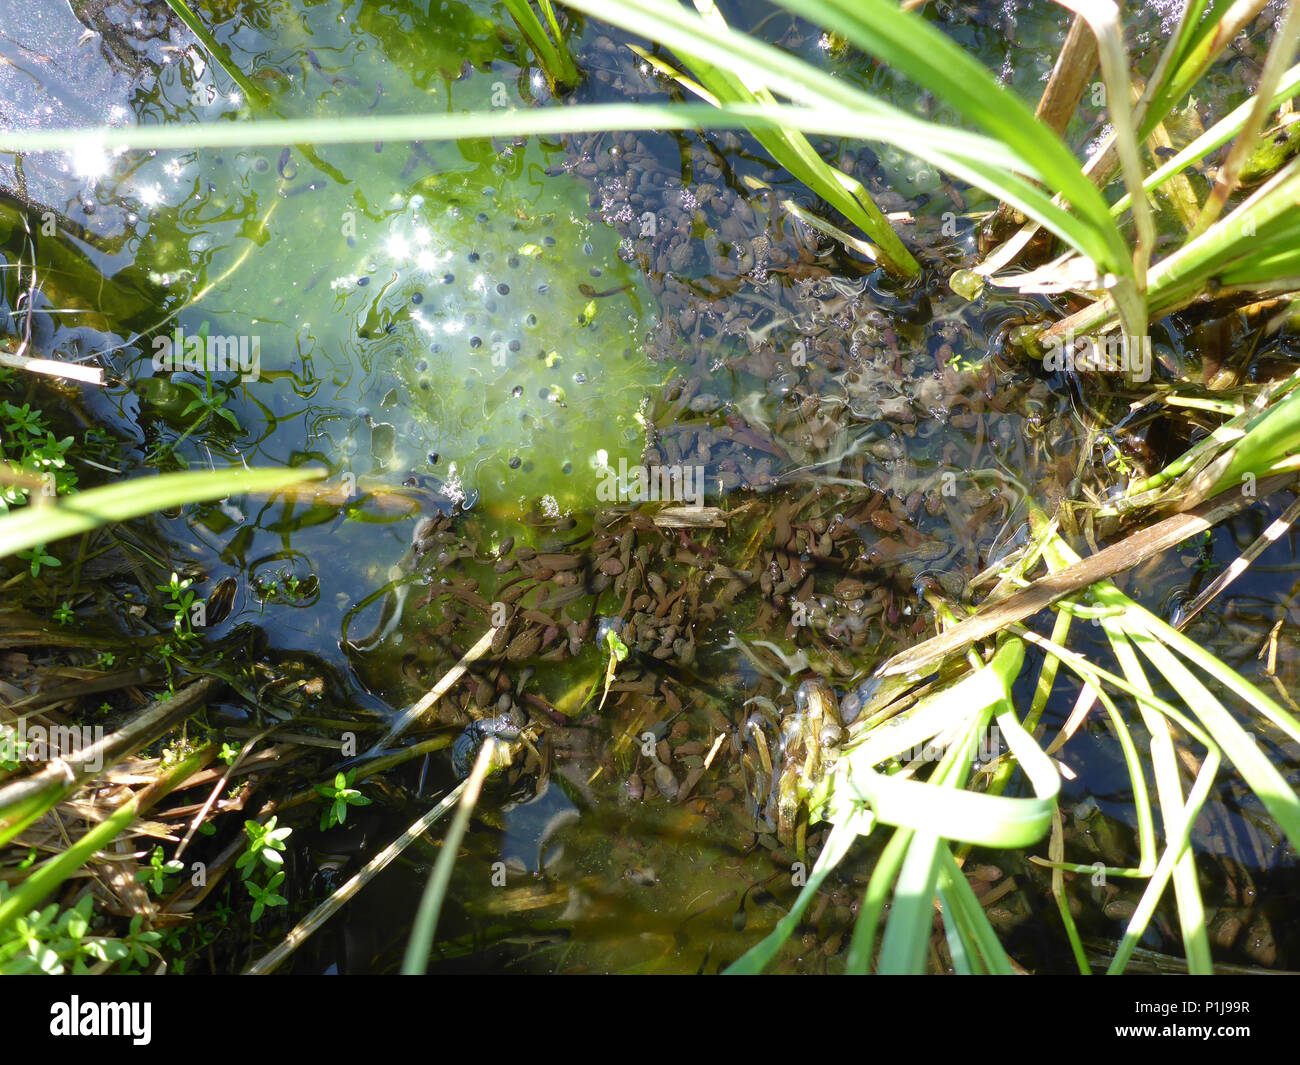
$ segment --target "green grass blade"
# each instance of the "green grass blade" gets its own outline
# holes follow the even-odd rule
[[[443,841],[439,855],[424,891],[406,948],[401,970],[403,975],[423,975],[426,970],[439,918],[459,849],[480,794],[483,783],[492,765],[497,741],[488,736],[480,749],[474,765],[464,787],[456,813]]]
[[[211,33],[194,13],[185,0],[166,0],[167,4],[182,22],[193,32],[209,55],[240,88],[249,102],[255,105],[265,105],[269,100],[267,94],[247,77],[234,61],[227,50]]]
[[[546,29],[527,0],[503,0],[504,5],[545,71],[553,86],[575,86],[579,80],[579,74],[575,63],[563,38],[553,10],[547,0],[539,0],[555,38],[554,42],[548,37]]]
[[[1167,841],[1179,838],[1183,830],[1182,819],[1189,815],[1194,822],[1198,811],[1185,812],[1177,758],[1168,722],[1139,702],[1138,707],[1149,734],[1153,772]],[[1205,914],[1192,851],[1186,847],[1176,860],[1172,873],[1178,914],[1189,972],[1193,974],[1211,974],[1213,969],[1205,921]],[[1125,675],[1131,684],[1149,694],[1153,692],[1135,651],[1118,618],[1103,619],[1105,631]]]
[[[126,520],[179,505],[222,498],[234,494],[269,491],[324,475],[324,470],[313,468],[287,470],[254,470],[240,469],[175,473],[135,479],[74,494],[45,505],[30,505],[0,518],[0,557],[89,531],[101,525]]]
[[[934,136],[946,129],[937,123],[924,123],[787,53],[737,32],[721,32],[678,5],[660,0],[565,0],[572,7],[637,34],[736,73],[748,83],[762,85],[820,111],[839,106],[863,119],[858,135],[865,139],[886,141],[1005,200],[1045,226],[1083,254],[1119,274],[1129,271],[1128,253],[1096,189],[1085,178],[1076,191],[1099,209],[1079,218],[1059,209],[1044,193],[1013,171],[1038,177],[1041,157],[1027,156],[999,138],[985,138],[998,157],[978,153],[950,154],[946,149],[936,150]],[[1072,182],[1054,173],[1048,178]],[[1080,177],[1078,163],[1073,163],[1075,174]]]
[[[920,271],[919,265],[859,182],[830,166],[818,156],[805,136],[796,130],[755,131],[754,135],[776,162],[803,184],[837,209],[876,244],[882,264],[893,274],[904,277],[916,276]],[[684,58],[705,89],[720,103],[757,104],[775,107],[777,102],[766,88],[751,88],[738,75],[685,53]],[[727,33],[728,28],[711,0],[696,0],[697,9],[705,20]]]
[[[1218,746],[1232,762],[1294,845],[1300,847],[1300,800],[1254,739],[1185,666],[1162,643],[1163,632],[1144,617],[1145,631],[1129,633],[1130,638],[1159,671],[1173,684]],[[1138,606],[1138,615],[1146,613]]]
[[[911,841],[894,889],[890,913],[878,961],[880,973],[899,975],[920,973],[923,969],[933,922],[933,900],[939,873],[940,855],[945,849],[944,841],[933,833],[915,832]]]
[[[1021,847],[1040,839],[1047,829],[1059,790],[1059,777],[1053,764],[1018,722],[1009,702],[1009,692],[1023,660],[1023,645],[1012,639],[1000,647],[990,663],[936,697],[937,712],[970,720],[970,728],[981,728],[996,711],[999,730],[1036,791],[1032,798],[1008,798],[935,786],[935,779],[923,782],[875,771],[882,749],[869,734],[867,742],[845,754],[835,772],[832,803],[853,800],[868,803],[881,822],[957,840],[999,848]],[[888,738],[889,748],[898,743],[891,728],[876,730]],[[907,724],[896,730],[910,738]]]
[[[870,830],[870,820],[856,822],[849,818],[834,825],[804,885],[790,910],[767,936],[724,970],[726,975],[758,975],[769,964],[796,929],[803,913],[815,897],[823,881],[846,855],[856,836]]]
[[[28,913],[103,847],[110,842],[132,822],[136,812],[136,798],[131,798],[101,822],[54,857],[50,858],[24,879],[18,887],[0,903],[0,931],[5,930],[17,918]]]
[[[1143,188],[1149,192],[1156,189],[1176,174],[1202,160],[1215,150],[1233,139],[1244,126],[1254,105],[1254,100],[1247,100],[1188,144],[1171,158],[1149,174],[1143,181]],[[1270,105],[1274,109],[1300,92],[1300,64],[1296,64],[1285,73]],[[1119,216],[1126,210],[1132,200],[1126,192],[1111,208],[1112,215]]]
[[[1162,83],[1147,90],[1148,101],[1139,131],[1139,138],[1145,139],[1178,101],[1183,100],[1219,54],[1266,4],[1267,0],[1214,0],[1205,15],[1197,22],[1186,19],[1177,36],[1178,54],[1175,61],[1165,65]]]
[[[914,833],[907,829],[898,829],[893,834],[876,863],[856,919],[846,962],[846,971],[851,974],[866,974],[870,972],[876,934],[887,902]]]
[[[1189,792],[1186,806],[1176,822],[1178,831],[1170,838],[1153,874],[1129,922],[1124,936],[1108,970],[1110,974],[1122,972],[1145,930],[1154,916],[1159,900],[1186,848],[1197,813],[1208,797],[1220,762],[1218,752],[1211,747]]]
[[[988,975],[977,952],[967,938],[964,929],[951,916],[952,904],[944,887],[939,885],[936,890],[940,902],[941,916],[946,940],[955,974],[964,976],[975,975]]]
[[[985,911],[950,851],[941,856],[940,886],[945,905],[945,919],[950,910],[953,922],[961,931],[965,942],[973,945],[984,968],[993,975],[1014,975],[1014,969],[1009,958],[988,918]]]
[[[1076,924],[1070,911],[1069,898],[1065,890],[1062,867],[1064,863],[1064,840],[1063,819],[1059,807],[1053,817],[1052,833],[1049,845],[1049,864],[1051,868],[1051,891],[1056,903],[1077,966],[1081,975],[1091,975],[1092,971]]]
[[[1125,275],[1131,271],[1126,244],[1110,217],[1105,201],[1060,138],[1038,120],[1030,108],[1002,86],[974,57],[929,25],[923,18],[903,11],[888,0],[776,0],[782,6],[819,25],[832,29],[926,88],[1024,159],[1032,161],[1036,170],[1053,190],[1062,194],[1103,241],[1108,253],[1096,261],[1101,269]]]

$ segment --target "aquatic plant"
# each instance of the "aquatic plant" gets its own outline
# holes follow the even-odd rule
[[[1127,336],[1145,336],[1147,317],[1198,297],[1212,277],[1229,289],[1285,288],[1294,270],[1289,207],[1299,160],[1287,167],[1230,215],[1214,221],[1235,182],[1228,167],[1185,245],[1149,267],[1155,233],[1146,193],[1162,186],[1214,147],[1237,135],[1233,154],[1244,157],[1258,142],[1264,106],[1293,87],[1298,69],[1283,69],[1294,53],[1300,22],[1289,4],[1258,87],[1256,106],[1228,117],[1152,174],[1143,173],[1139,146],[1198,81],[1234,34],[1262,9],[1263,1],[1232,5],[1189,2],[1136,106],[1130,104],[1129,64],[1119,32],[1118,8],[1107,1],[1072,4],[1086,18],[1097,40],[1113,131],[1087,163],[1080,166],[1056,133],[975,60],[921,17],[883,0],[779,0],[779,5],[880,58],[983,131],[983,135],[915,118],[795,57],[724,25],[706,0],[691,12],[673,0],[569,0],[568,6],[648,38],[685,55],[718,107],[712,115],[687,105],[633,108],[603,105],[445,116],[422,115],[315,122],[263,118],[254,123],[188,126],[179,138],[165,129],[0,131],[0,151],[60,150],[92,137],[106,148],[321,143],[388,138],[428,139],[610,129],[746,126],[798,176],[849,216],[883,250],[882,265],[903,277],[915,272],[910,256],[880,230],[880,213],[814,157],[796,132],[835,133],[894,145],[996,196],[1031,219],[1026,228],[986,258],[979,271],[1022,289],[1080,292],[1096,302],[1060,325],[1057,330],[1105,329],[1122,319]],[[1025,247],[1038,225],[1058,236],[1074,253],[1017,278],[998,275]],[[1130,241],[1094,183],[1112,178],[1117,158],[1136,234]]]
[[[533,52],[551,84],[553,90],[571,88],[579,82],[580,74],[564,37],[551,0],[536,0],[546,21],[544,25],[528,0],[503,0],[508,12]]]
[[[957,46],[919,17],[881,0],[777,0],[785,7],[877,57],[941,100],[983,133],[917,121],[811,65],[720,24],[712,5],[700,2],[696,13],[666,0],[575,1],[569,6],[644,36],[674,51],[714,106],[566,108],[497,114],[432,115],[301,122],[271,120],[176,130],[141,128],[91,133],[106,146],[150,147],[537,134],[559,130],[748,127],[772,156],[863,231],[885,269],[906,278],[916,263],[873,205],[813,154],[804,133],[825,133],[891,143],[993,194],[1029,217],[1025,228],[980,265],[976,275],[1027,292],[1075,292],[1092,305],[1046,330],[1040,340],[1121,327],[1130,339],[1145,336],[1148,319],[1213,295],[1289,291],[1298,285],[1295,208],[1300,162],[1291,162],[1235,208],[1224,213],[1268,112],[1297,87],[1295,4],[1289,4],[1251,105],[1240,108],[1155,171],[1144,173],[1140,148],[1209,67],[1226,42],[1264,5],[1190,2],[1135,105],[1114,4],[1071,3],[1094,29],[1114,130],[1112,138],[1082,167],[1052,129]],[[1147,879],[1147,887],[1111,966],[1122,970],[1166,886],[1173,883],[1190,969],[1207,972],[1211,962],[1187,836],[1223,757],[1232,762],[1294,843],[1300,826],[1298,800],[1219,698],[1188,667],[1195,666],[1293,739],[1297,723],[1262,693],[1103,581],[1056,601],[1057,623],[1047,637],[1010,622],[984,657],[967,651],[969,673],[917,698],[893,691],[871,707],[827,789],[826,815],[834,826],[799,905],[778,931],[789,934],[812,893],[856,837],[880,825],[896,829],[875,870],[850,951],[850,968],[909,972],[921,967],[937,894],[954,964],[963,971],[1008,971],[1009,959],[968,887],[950,843],[1025,848],[1052,830],[1048,859],[1059,899],[1063,874],[1082,870],[1063,861],[1055,768],[1031,735],[1060,666],[1074,671],[1106,713],[1124,754],[1133,790],[1141,856],[1137,867],[1103,869],[1107,876]],[[1295,403],[1286,400],[1242,417],[1243,439],[1226,447],[1222,435],[1153,482],[1132,486],[1134,497],[1170,485],[1194,484],[1207,499],[1241,480],[1294,470]],[[1236,142],[1206,203],[1195,210],[1177,249],[1154,261],[1154,222],[1147,194],[1174,183],[1184,169],[1235,137]],[[1035,564],[1061,570],[1074,562],[1065,544],[1046,523],[1003,583],[1027,580]],[[415,967],[426,955],[459,837],[446,842],[407,964]],[[1075,618],[1096,621],[1103,629],[1120,672],[1093,664],[1065,646]],[[981,733],[995,722],[1011,749],[990,782],[973,782],[970,757]],[[1070,251],[1041,269],[1008,276],[1039,225],[1058,237]],[[1021,715],[1009,692],[1023,665],[1026,643],[1046,652],[1033,702]],[[0,150],[66,148],[86,131],[0,132]],[[1172,752],[1175,726],[1201,744],[1200,767],[1186,793]],[[543,4],[554,43],[530,8],[525,35],[545,66],[548,46],[563,44],[553,12]],[[899,765],[896,756],[941,734],[952,742],[934,767]],[[1151,735],[1152,801],[1132,731],[1139,720]],[[738,962],[737,971],[759,969],[779,945],[779,934]],[[1003,798],[1014,765],[1036,790],[1032,798]],[[1127,195],[1111,207],[1098,189],[1118,167]],[[1064,902],[1061,913],[1081,968],[1088,964]],[[1158,697],[1147,670],[1152,668],[1176,698]],[[889,899],[893,904],[877,956],[875,941]],[[48,534],[23,543],[27,551],[54,539]],[[1164,851],[1156,844],[1156,809],[1164,835]]]
[[[875,866],[854,933],[847,966],[852,971],[913,972],[923,969],[933,901],[937,898],[953,964],[961,972],[1009,972],[1012,967],[946,840],[997,848],[1027,847],[1051,829],[1048,858],[1032,858],[1052,870],[1052,888],[1080,972],[1092,971],[1067,903],[1063,873],[1147,880],[1108,970],[1122,973],[1172,882],[1189,972],[1214,971],[1189,833],[1226,757],[1292,843],[1300,847],[1300,798],[1223,699],[1230,692],[1254,715],[1252,730],[1300,741],[1300,720],[1212,654],[1104,581],[1051,603],[1058,615],[1049,637],[1027,628],[1012,614],[994,629],[997,648],[986,661],[954,634],[939,639],[944,652],[931,654],[924,643],[884,663],[876,672],[880,695],[868,705],[826,789],[826,818],[834,827],[803,892],[786,920],[731,968],[737,973],[758,972],[774,957],[831,869],[846,856],[853,839],[883,825],[896,830]],[[1062,815],[1055,805],[1057,773],[1050,759],[1099,702],[1121,749],[1131,788],[1141,859],[1136,867],[1118,868],[1064,862]],[[1255,498],[1255,486],[1265,478],[1295,471],[1295,376],[1262,394],[1272,405],[1239,416],[1247,432],[1217,434],[1136,487],[1133,499],[1149,506],[1172,499],[1184,506],[1226,492]],[[996,611],[1041,561],[1054,573],[1081,561],[1040,514],[1036,539],[1013,561],[986,601]],[[1032,739],[1061,665],[1078,675],[1084,689],[1060,735],[1045,749]],[[1009,751],[983,787],[970,776],[974,744],[994,719]],[[1071,625],[1079,618],[1101,626],[1119,672],[1067,648]],[[1017,715],[1009,692],[1022,667],[1025,643],[1045,652],[1031,704]],[[939,689],[910,695],[919,680],[964,650],[970,667],[964,678],[945,669]],[[916,779],[927,767],[898,757],[942,736],[946,753],[923,780]],[[1193,782],[1185,788],[1174,738],[1186,736],[1202,746]],[[1034,799],[995,799],[1019,768],[1035,789]],[[1175,488],[1179,474],[1204,489],[1190,500]],[[1140,725],[1149,737],[1149,758],[1142,757],[1132,731]],[[890,917],[877,955],[874,941],[888,902]],[[1164,847],[1157,846],[1157,809]],[[905,678],[900,690],[886,680]]]

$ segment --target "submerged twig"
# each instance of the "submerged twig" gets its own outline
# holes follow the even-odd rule
[[[1300,516],[1300,499],[1297,499],[1236,559],[1206,588],[1191,601],[1174,627],[1181,631],[1219,594],[1230,584],[1237,579],[1265,549],[1284,535]]]
[[[19,370],[74,381],[101,386],[105,383],[103,371],[97,367],[76,363],[32,357],[26,355],[0,351],[0,367]]]
[[[152,742],[201,707],[224,682],[212,676],[205,676],[166,699],[156,702],[135,717],[124,727],[96,742],[64,757],[54,758],[43,770],[0,787],[0,842],[7,841],[56,803],[71,795],[79,784]]]
[[[468,665],[478,659],[489,650],[496,632],[496,628],[489,628],[480,638],[425,696],[401,714],[381,740],[366,753],[372,755],[381,750],[404,732],[431,708],[464,674]]]

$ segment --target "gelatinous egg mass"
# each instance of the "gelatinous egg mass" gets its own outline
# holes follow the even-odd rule
[[[541,503],[545,509],[584,510],[597,506],[600,464],[639,463],[644,444],[643,401],[665,370],[646,359],[640,340],[651,327],[652,299],[639,272],[619,259],[617,233],[589,216],[588,192],[562,168],[564,153],[532,144],[497,153],[457,144],[330,145],[318,155],[289,148],[278,166],[272,153],[202,153],[190,164],[196,180],[219,180],[243,189],[242,207],[197,218],[185,244],[170,230],[177,270],[199,268],[191,284],[204,294],[200,305],[182,307],[174,324],[193,335],[206,323],[211,335],[254,338],[260,346],[260,375],[237,391],[236,414],[256,440],[258,422],[273,412],[282,442],[293,424],[303,429],[295,450],[324,457],[346,471],[398,485],[413,479],[469,507],[480,503],[510,517]],[[200,237],[213,249],[209,258],[195,251]],[[139,376],[153,375],[145,357]]]
[[[598,467],[622,457],[638,462],[643,439],[636,415],[655,374],[637,348],[645,296],[637,274],[618,259],[615,235],[554,196],[531,202],[504,199],[489,189],[486,195],[451,195],[434,204],[419,197],[357,242],[366,248],[355,275],[334,282],[355,325],[359,348],[384,403],[370,417],[396,425],[394,454],[380,457],[389,466],[419,470],[437,479],[449,495],[498,503],[551,497],[561,506],[594,506]]]

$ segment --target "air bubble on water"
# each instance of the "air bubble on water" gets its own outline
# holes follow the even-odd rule
[[[1098,151],[1102,144],[1110,139],[1113,133],[1113,126],[1109,123],[1105,123],[1097,137],[1092,140],[1088,145],[1085,151],[1085,156],[1092,157]]]
[[[449,465],[447,477],[442,489],[453,504],[461,504],[466,498],[466,494],[459,476],[456,463],[452,461]]]

